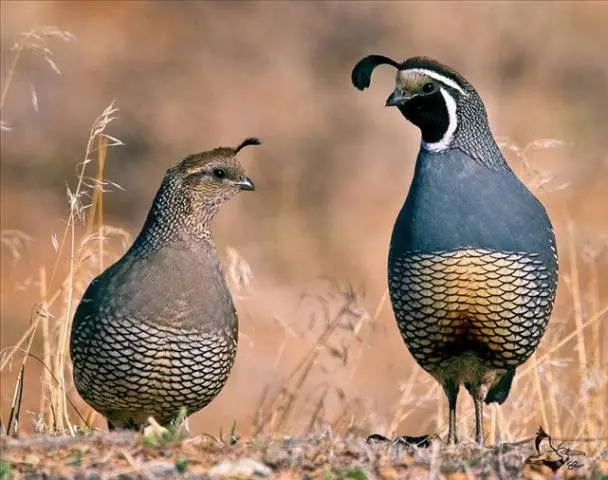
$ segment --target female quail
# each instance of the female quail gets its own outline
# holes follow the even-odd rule
[[[70,348],[76,389],[86,402],[106,417],[110,428],[140,428],[151,415],[163,425],[175,420],[183,406],[189,415],[205,406],[222,390],[231,369],[237,348],[238,326],[236,311],[224,278],[211,233],[211,223],[221,206],[240,190],[255,190],[235,156],[244,146],[261,144],[256,138],[248,138],[236,148],[220,148],[189,156],[167,171],[140,234],[124,256],[91,282],[76,311],[72,327]]]
[[[378,65],[389,64],[397,69],[396,86],[385,105],[397,107],[405,118],[421,129],[422,141],[408,195],[395,223],[389,251],[388,280],[392,305],[402,337],[415,360],[442,385],[449,402],[449,443],[457,443],[455,410],[459,388],[463,383],[475,401],[476,442],[483,444],[483,403],[504,402],[509,393],[516,369],[530,357],[540,342],[550,317],[556,290],[558,265],[554,233],[545,209],[508,166],[491,133],[484,104],[473,86],[454,70],[430,58],[414,57],[398,63],[384,56],[372,55],[361,60],[352,71],[352,82],[360,91],[369,86],[372,72]]]

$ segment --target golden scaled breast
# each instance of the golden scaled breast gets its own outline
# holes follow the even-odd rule
[[[431,253],[409,253],[391,261],[389,268],[389,290],[400,330],[408,346],[418,362],[437,363],[449,348],[460,344],[477,345],[481,354],[489,357],[501,367],[517,366],[530,356],[539,343],[549,318],[555,294],[555,282],[551,274],[533,254],[502,252],[478,249],[464,249],[452,251]]]

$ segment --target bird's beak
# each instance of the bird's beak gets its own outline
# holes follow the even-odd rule
[[[396,90],[387,98],[385,106],[388,107],[393,106],[398,107],[403,105],[411,99],[412,95],[405,91],[398,91]]]
[[[234,184],[240,187],[241,190],[248,191],[253,191],[255,190],[255,186],[251,179],[249,177],[245,177]]]

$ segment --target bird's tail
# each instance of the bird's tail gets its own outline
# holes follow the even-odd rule
[[[484,401],[486,404],[495,403],[501,404],[505,401],[509,394],[515,374],[515,368],[506,372],[493,387],[489,389],[489,390]]]

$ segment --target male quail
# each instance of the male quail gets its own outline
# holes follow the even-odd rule
[[[189,156],[167,171],[140,233],[124,256],[91,282],[76,311],[72,327],[70,348],[76,390],[92,407],[107,417],[109,428],[140,428],[150,415],[163,425],[175,420],[183,407],[190,414],[206,406],[219,392],[226,382],[236,354],[238,331],[237,314],[224,278],[211,233],[211,224],[220,207],[240,190],[255,190],[235,156],[244,146],[261,144],[257,138],[247,138],[236,148],[220,148]]]
[[[442,385],[449,402],[449,424],[448,443],[457,443],[456,402],[460,384],[464,385],[474,399],[476,442],[483,444],[483,403],[503,403],[508,396],[516,369],[530,357],[537,347],[549,321],[556,290],[558,265],[554,233],[545,209],[508,166],[491,133],[484,104],[474,87],[454,70],[432,59],[416,56],[399,63],[383,56],[371,55],[361,60],[353,69],[352,82],[360,91],[369,86],[373,70],[379,65],[387,64],[397,68],[396,88],[386,101],[386,106],[396,106],[405,118],[420,128],[422,140],[409,193],[395,223],[389,250],[388,279],[390,297],[401,335],[415,360]]]

